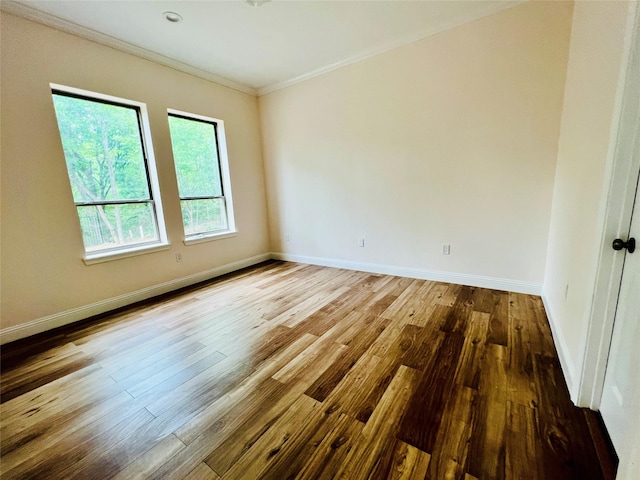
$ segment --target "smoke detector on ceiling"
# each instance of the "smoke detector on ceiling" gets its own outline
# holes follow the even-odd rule
[[[172,23],[180,23],[183,19],[183,17],[179,14],[175,12],[171,11],[166,11],[161,15],[168,21]]]

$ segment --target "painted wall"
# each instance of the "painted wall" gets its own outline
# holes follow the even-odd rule
[[[217,267],[267,253],[269,249],[266,216],[266,205],[257,98],[139,58],[2,12],[2,52],[1,119],[2,123],[1,246],[1,329],[16,326],[132,292],[208,271]],[[68,179],[49,86],[51,82],[147,103],[171,250],[164,251],[88,266],[83,263],[83,246]],[[225,120],[232,186],[238,236],[185,247],[166,111],[171,108]],[[182,253],[182,263],[175,263],[176,252]]]
[[[414,275],[489,285],[497,278],[502,288],[539,291],[543,278],[571,20],[571,2],[531,2],[447,31],[259,98],[261,115],[272,249],[294,258],[357,266],[410,268]],[[442,255],[442,244],[451,244],[451,255]],[[357,246],[360,237],[365,238],[365,248]]]
[[[575,400],[578,377],[582,367],[589,320],[589,312],[594,294],[595,276],[601,238],[605,189],[609,178],[605,173],[612,138],[611,131],[622,58],[628,8],[628,2],[576,2],[573,18],[573,23],[552,208],[543,296],[555,336],[567,383]]]

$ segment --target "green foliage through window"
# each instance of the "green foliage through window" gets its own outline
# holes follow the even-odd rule
[[[141,133],[139,110],[132,106],[108,103],[53,90],[53,99],[73,196],[78,212],[86,251],[90,252],[149,242],[157,241],[159,237],[153,200],[151,196]]]
[[[185,235],[191,236],[228,230],[227,211],[221,175],[216,123],[203,121],[170,114],[169,121],[173,153],[179,190]]]

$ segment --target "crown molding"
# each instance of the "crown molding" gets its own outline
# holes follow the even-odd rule
[[[192,66],[105,34],[63,19],[21,3],[10,0],[0,0],[0,10],[56,29],[115,49],[174,69],[221,85],[241,92],[256,96],[258,92],[255,88]]]
[[[146,49],[55,16],[13,0],[0,0],[0,10],[80,37],[195,76],[250,95],[259,96],[274,92],[372,57],[470,22],[489,16],[493,14],[525,3],[530,0],[509,0],[496,4],[491,4],[480,12],[469,14],[452,21],[447,21],[412,33],[336,62],[296,77],[283,81],[264,86],[258,89],[249,86],[195,67]]]
[[[257,95],[260,96],[280,90],[293,85],[367,59],[386,52],[418,41],[456,27],[491,15],[500,11],[509,9],[531,0],[509,0],[500,4],[492,4],[482,11],[469,14],[452,21],[447,21],[412,33],[347,58],[304,74],[294,78],[262,87],[257,90]]]

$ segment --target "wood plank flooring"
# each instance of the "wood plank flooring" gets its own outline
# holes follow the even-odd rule
[[[175,294],[2,347],[0,426],[1,479],[275,479],[611,479],[614,467],[601,465],[590,432],[599,425],[588,413],[571,405],[541,301],[538,297],[470,287],[290,263],[268,262]]]

